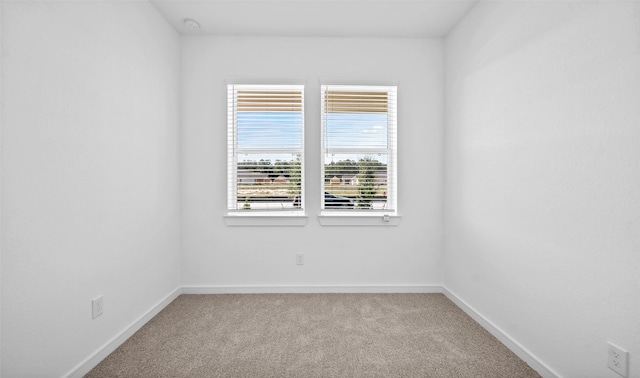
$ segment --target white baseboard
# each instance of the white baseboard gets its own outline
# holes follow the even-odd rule
[[[428,293],[442,293],[520,358],[527,363],[542,376],[546,378],[556,378],[560,376],[525,348],[447,288],[440,285],[426,285],[267,285],[222,285],[188,286],[179,287],[159,302],[120,333],[71,370],[65,377],[72,378],[79,378],[86,374],[144,325],[181,294],[251,294],[274,293]]]
[[[65,377],[72,378],[81,378],[96,366],[144,325],[175,299],[182,293],[182,289],[179,287],[176,289],[141,316],[130,325],[87,358],[71,370]]]
[[[540,374],[543,378],[559,378],[559,375],[529,351],[516,341],[485,317],[443,285],[442,293],[496,338],[515,354]]]
[[[252,294],[275,293],[441,293],[443,288],[439,285],[265,285],[209,285],[205,286],[182,286],[182,294]]]

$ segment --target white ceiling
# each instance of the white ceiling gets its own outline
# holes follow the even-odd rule
[[[407,38],[440,37],[445,36],[465,15],[478,0],[281,0],[149,0],[174,27],[179,32],[185,34],[203,34],[253,36],[327,37],[390,37]],[[202,27],[195,31],[184,27],[183,19],[195,19]]]

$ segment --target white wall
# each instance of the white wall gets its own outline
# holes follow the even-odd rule
[[[564,377],[619,377],[606,367],[606,341],[612,341],[630,352],[631,377],[640,377],[640,231],[640,6],[638,2],[481,2],[446,39],[445,224],[445,285]]]
[[[443,103],[442,40],[410,39],[271,38],[191,36],[183,38],[182,65],[183,95],[182,109],[183,143],[183,229],[182,270],[183,284],[212,286],[231,285],[424,285],[441,283],[442,221],[442,115]],[[295,81],[305,84],[305,124],[307,202],[309,221],[305,227],[227,227],[223,218],[226,213],[226,79],[265,82]],[[402,223],[397,227],[321,227],[316,217],[320,207],[320,80],[337,80],[368,84],[397,82],[399,101],[399,206]],[[305,252],[305,266],[295,266],[295,252]]]
[[[2,133],[4,121],[4,110],[2,105],[4,102],[4,89],[2,77],[3,75],[3,63],[2,54],[4,42],[3,31],[4,32],[2,10],[2,6],[0,3],[0,158],[2,157]],[[0,376],[2,376],[2,301],[2,251],[3,247],[2,238],[2,160],[0,159]]]
[[[2,347],[1,349],[2,341],[2,266],[2,251],[3,247],[2,238],[2,195],[2,164],[0,159],[0,377],[2,370]],[[2,155],[2,136],[4,112],[1,105],[4,103],[3,76],[3,61],[2,57],[3,45],[3,19],[2,10],[3,8],[0,4],[0,158]]]
[[[180,257],[179,252],[179,37],[148,2],[2,2],[2,80],[3,84],[2,175],[2,375],[6,377],[62,376],[91,354],[179,286]],[[91,298],[104,294],[104,316],[91,320]]]

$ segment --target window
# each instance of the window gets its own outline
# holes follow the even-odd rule
[[[387,212],[395,214],[397,209],[396,146],[396,109],[397,87],[365,86],[346,86],[326,85],[321,87],[322,115],[322,189],[323,193],[322,210],[341,211],[352,214],[356,211],[367,213]]]
[[[241,213],[283,211],[302,212],[304,205],[304,169],[303,165],[304,111],[303,86],[263,85],[228,85],[228,211]]]

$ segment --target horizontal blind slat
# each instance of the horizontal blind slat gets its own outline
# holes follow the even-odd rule
[[[258,90],[237,90],[237,110],[242,112],[245,111],[292,111],[296,112],[302,110],[302,93],[299,91],[280,91]]]

